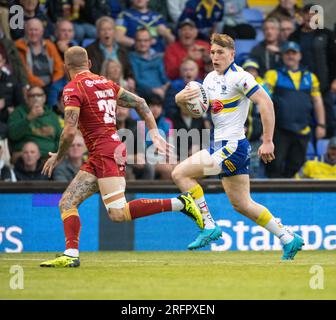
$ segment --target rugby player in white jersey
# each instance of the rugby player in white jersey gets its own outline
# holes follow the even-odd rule
[[[172,174],[172,178],[181,191],[191,193],[202,213],[205,228],[200,232],[196,240],[189,245],[188,249],[196,249],[206,246],[212,241],[219,239],[221,235],[221,230],[212,217],[205,200],[203,190],[196,179],[209,175],[219,174],[224,189],[234,209],[266,229],[280,239],[284,249],[283,260],[292,260],[304,244],[303,239],[298,235],[291,232],[275,219],[268,209],[262,205],[255,202],[250,195],[250,184],[248,171],[250,147],[244,132],[244,124],[247,118],[250,100],[259,107],[263,128],[262,144],[257,153],[266,164],[274,159],[273,133],[275,120],[273,104],[267,93],[258,84],[252,76],[234,63],[235,50],[234,45],[234,40],[225,34],[213,34],[211,41],[211,50],[210,54],[214,70],[208,74],[204,80],[203,85],[209,96],[211,117],[213,125],[209,150],[204,149],[196,153],[176,166]],[[192,89],[187,87],[176,95],[176,102],[181,108],[185,108],[187,103],[198,96],[198,89]]]

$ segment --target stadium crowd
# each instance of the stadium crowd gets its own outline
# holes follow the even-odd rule
[[[335,33],[327,28],[319,29],[312,28],[310,8],[312,4],[300,8],[294,0],[280,0],[278,5],[267,14],[255,8],[248,8],[246,0],[52,0],[20,0],[0,1],[0,180],[7,181],[32,180],[44,180],[48,178],[41,175],[41,167],[48,156],[48,152],[56,152],[63,123],[62,89],[68,81],[63,69],[63,59],[66,49],[76,44],[85,47],[92,62],[91,72],[103,75],[146,99],[162,132],[173,142],[173,129],[196,130],[200,132],[211,127],[209,118],[193,119],[176,106],[174,96],[190,81],[202,81],[207,73],[212,71],[209,40],[212,32],[227,33],[236,40],[236,62],[253,75],[261,86],[269,93],[275,105],[276,123],[274,138],[276,160],[264,166],[256,154],[262,138],[262,126],[257,106],[251,105],[246,127],[246,133],[252,147],[251,160],[251,178],[336,178],[335,142],[336,130],[336,46]],[[131,154],[137,161],[127,167],[127,179],[169,179],[175,164],[150,164],[145,162],[145,151],[136,142]],[[70,149],[67,160],[56,169],[52,179],[59,181],[71,181],[87,155],[82,137],[77,135]],[[117,111],[117,122],[119,130],[129,129],[139,139],[145,140],[147,130],[136,122],[139,118],[134,111],[119,107]],[[24,15],[24,24],[14,23],[18,12],[9,10],[14,4],[22,7]],[[200,148],[200,141],[193,143],[189,138],[187,147],[189,155]],[[177,146],[176,162],[180,159],[180,140],[175,138]],[[150,147],[152,141],[146,141],[146,147]],[[322,162],[324,171],[319,170]]]

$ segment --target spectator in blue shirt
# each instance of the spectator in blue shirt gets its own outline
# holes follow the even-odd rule
[[[135,45],[135,35],[137,30],[141,28],[145,28],[149,30],[152,36],[152,48],[159,52],[163,52],[165,48],[165,43],[171,43],[175,41],[175,37],[167,26],[166,22],[160,14],[149,10],[148,5],[149,0],[131,0],[132,5],[131,8],[120,13],[116,23],[116,39],[122,46],[131,47]]]
[[[180,17],[178,22],[180,22],[188,18],[194,21],[199,31],[199,36],[200,38],[208,40],[215,29],[218,22],[222,20],[223,16],[223,12],[224,4],[223,0],[189,0],[186,4],[185,8]]]
[[[108,0],[107,2],[110,8],[111,16],[113,19],[117,19],[118,16],[122,10],[122,7],[119,1],[120,0]]]
[[[311,133],[315,134],[316,139],[322,139],[325,135],[325,112],[320,90],[320,85],[316,75],[300,64],[302,56],[300,46],[295,42],[290,41],[283,44],[281,48],[283,67],[273,70],[267,71],[265,75],[265,81],[272,94],[275,112],[275,129],[274,134],[275,156],[275,160],[266,165],[266,175],[270,178],[292,178],[300,169],[305,161],[308,144],[311,137]],[[313,113],[315,116],[316,126],[312,120]]]
[[[152,38],[150,32],[145,29],[140,29],[136,32],[135,41],[135,51],[130,53],[130,60],[136,83],[138,94],[142,96],[149,96],[153,94],[158,94],[163,100],[168,84],[168,79],[164,70],[163,55],[154,51],[151,47]]]

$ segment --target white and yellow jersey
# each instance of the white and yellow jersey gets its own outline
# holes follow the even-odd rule
[[[215,70],[209,73],[204,80],[203,85],[209,96],[210,102],[210,108],[209,108],[214,126],[214,141],[217,142],[223,140],[239,140],[245,138],[244,125],[248,114],[250,102],[248,98],[261,87],[258,84],[252,75],[233,63],[229,67],[221,76]]]

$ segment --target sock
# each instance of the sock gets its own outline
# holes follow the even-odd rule
[[[184,204],[177,198],[172,198],[171,201],[172,207],[172,211],[180,211],[184,208]]]
[[[137,199],[139,200],[134,200],[129,202],[126,207],[126,211],[128,211],[130,219],[131,220],[159,213],[168,211],[172,211],[172,200],[170,199]]]
[[[64,253],[68,255],[75,256],[77,252],[77,257],[78,255],[79,235],[80,233],[81,225],[77,209],[70,209],[63,212],[62,213],[62,218],[64,227],[64,231],[66,240],[66,249]],[[73,249],[77,251],[68,251],[66,250],[70,250]]]
[[[211,229],[215,228],[215,222],[212,217],[209,210],[205,199],[204,194],[202,187],[198,184],[187,191],[191,194],[199,208],[201,212],[204,223],[204,228],[207,229]]]
[[[258,218],[257,217],[256,223],[263,227],[267,230],[273,234],[278,237],[283,244],[286,244],[292,241],[294,237],[293,236],[288,229],[284,227],[281,223],[277,221],[267,208],[265,208],[261,213]]]
[[[79,250],[77,249],[67,249],[64,251],[64,255],[65,255],[76,258],[79,257]]]

